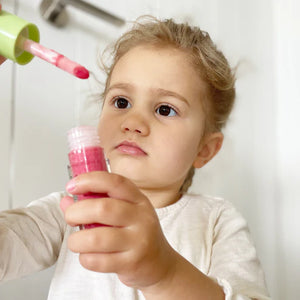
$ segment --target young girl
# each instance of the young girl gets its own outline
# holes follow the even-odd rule
[[[262,271],[244,219],[229,202],[217,198],[187,194],[195,168],[200,168],[213,158],[221,148],[223,139],[222,128],[225,124],[233,105],[235,94],[234,84],[235,79],[226,59],[213,43],[208,34],[185,24],[177,24],[171,20],[159,21],[152,18],[135,26],[118,40],[114,48],[112,65],[107,70],[107,79],[103,96],[103,107],[98,128],[100,139],[106,155],[110,161],[112,172],[93,172],[81,175],[68,182],[66,188],[69,193],[75,195],[89,192],[106,193],[110,197],[73,202],[73,198],[63,193],[55,193],[33,202],[26,208],[3,212],[0,216],[0,279],[6,280],[48,267],[57,262],[56,271],[50,287],[49,298],[55,300],[106,299],[268,299]],[[77,230],[77,224],[101,223],[107,225],[91,229]]]

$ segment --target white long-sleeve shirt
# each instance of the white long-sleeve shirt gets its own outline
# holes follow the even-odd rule
[[[28,207],[7,211],[0,213],[0,280],[7,280],[19,277],[48,267],[57,262],[55,273],[50,286],[48,300],[80,300],[85,299],[94,300],[123,300],[144,299],[142,293],[126,286],[119,281],[117,275],[93,272],[85,269],[79,263],[78,254],[72,253],[67,247],[68,236],[76,229],[67,226],[59,206],[59,202],[64,193],[54,193],[33,202]],[[222,286],[226,295],[226,300],[269,299],[265,285],[264,276],[245,220],[229,202],[218,198],[206,197],[198,195],[184,195],[179,201],[167,207],[156,209],[163,231],[170,245],[202,272],[214,279]]]

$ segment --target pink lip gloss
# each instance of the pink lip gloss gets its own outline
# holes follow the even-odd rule
[[[73,178],[81,174],[94,171],[108,171],[107,162],[104,156],[103,150],[100,146],[100,141],[95,127],[87,126],[79,126],[71,129],[68,133],[68,141],[70,153],[69,151],[68,155]],[[107,197],[107,194],[96,194],[91,192],[86,194],[76,196],[77,200],[81,200],[94,198]],[[83,226],[85,229],[97,227],[104,225],[98,224],[88,224]]]
[[[71,60],[59,53],[51,49],[49,49],[43,46],[42,45],[31,40],[30,39],[22,38],[20,42],[19,46],[26,51],[46,61],[67,72],[81,79],[85,79],[89,78],[89,71],[85,68],[79,64]]]

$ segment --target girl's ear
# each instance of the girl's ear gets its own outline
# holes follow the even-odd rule
[[[224,137],[222,133],[220,132],[217,132],[210,134],[205,137],[204,138],[200,145],[198,154],[193,164],[194,168],[200,168],[202,167],[214,157],[218,152],[221,149]]]

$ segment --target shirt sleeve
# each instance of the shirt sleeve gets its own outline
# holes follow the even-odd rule
[[[28,274],[37,271],[47,268],[56,262],[62,242],[66,226],[63,215],[59,207],[59,201],[64,193],[54,193],[31,203],[27,207],[0,212],[0,281],[4,281],[17,278]]]
[[[247,300],[251,299],[264,300],[269,300],[270,298],[267,291],[264,276],[256,251],[255,247],[250,235],[247,223],[238,211],[228,202],[224,202],[216,212],[211,221],[214,222],[213,243],[210,270],[208,275],[216,279],[219,284],[223,289],[226,296],[226,300]]]

